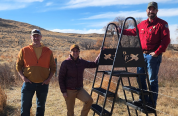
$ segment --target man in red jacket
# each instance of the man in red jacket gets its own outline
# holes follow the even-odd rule
[[[139,24],[137,25],[139,33],[139,35],[142,47],[145,62],[147,66],[149,77],[149,79],[151,87],[151,91],[154,92],[153,97],[155,105],[156,107],[156,103],[158,95],[158,74],[159,68],[162,58],[162,53],[165,52],[165,51],[167,47],[170,42],[170,35],[169,31],[168,24],[167,22],[157,17],[158,7],[157,3],[155,2],[150,2],[147,7],[146,13],[147,12],[148,19],[143,21]],[[125,29],[123,32],[124,35],[129,35],[136,36],[136,28],[132,29]],[[142,88],[145,90],[147,90],[146,80],[146,76],[141,76],[141,80]],[[137,69],[137,73],[144,73],[145,71],[143,67],[138,67]],[[151,104],[151,98],[148,97],[150,96],[145,96],[145,99],[148,104]],[[141,104],[142,102],[142,100],[141,95],[139,101],[135,101],[135,104]],[[118,30],[120,31],[119,27]]]

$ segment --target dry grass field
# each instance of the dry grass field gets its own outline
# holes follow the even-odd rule
[[[159,93],[158,98],[157,109],[158,116],[165,116],[167,115],[174,116],[178,115],[178,100],[177,102],[178,94],[178,89],[177,84],[178,80],[177,78],[178,76],[176,72],[174,72],[175,77],[170,79],[169,76],[172,75],[168,72],[162,72],[165,71],[169,71],[178,66],[174,63],[178,61],[178,57],[174,57],[172,60],[172,55],[178,55],[178,52],[168,51],[163,55],[163,61],[160,68],[159,79]],[[45,116],[66,116],[66,107],[64,99],[60,91],[56,76],[51,81],[49,89],[48,97],[47,98]],[[19,116],[20,112],[21,90],[22,81],[17,78],[15,78],[19,81],[14,81],[14,84],[11,83],[12,86],[6,87],[6,89],[4,89],[5,93],[7,96],[7,104],[4,110],[4,114],[1,116]],[[124,103],[124,95],[120,85],[118,92],[118,96],[113,113],[113,116],[128,116],[128,114],[126,106]],[[87,69],[88,72],[85,72],[84,77],[84,88],[90,93],[92,85],[93,77],[95,76],[91,75],[95,73],[95,69]],[[94,60],[97,55],[98,55],[99,51],[93,50],[89,50],[91,51],[81,51],[81,56],[83,59]],[[79,116],[82,108],[83,103],[78,100],[76,100],[75,111],[75,116]],[[57,56],[62,59],[58,59],[58,68],[60,65],[61,61],[62,61],[68,57],[69,53],[65,52],[60,52],[63,57]],[[36,99],[34,94],[32,109],[31,110],[31,116],[34,116],[36,109]],[[112,100],[108,99],[106,107],[109,110],[111,106]],[[110,89],[113,90],[115,89],[115,83],[112,83]],[[107,77],[104,81],[103,89],[107,84]],[[131,114],[134,116],[135,114],[135,110],[131,108]],[[92,99],[96,100],[97,95],[93,93]],[[136,84],[136,80],[134,79],[130,79],[132,80],[132,84]],[[98,78],[96,86],[99,86],[100,80]],[[92,109],[89,113],[89,116],[92,116],[93,112]],[[103,98],[100,98],[100,102],[98,103],[102,104]],[[139,116],[146,115],[140,112],[139,112]],[[131,94],[130,96],[128,92],[128,99],[131,99]],[[136,100],[139,96],[135,95],[134,95]],[[113,82],[114,81],[118,80],[115,78],[113,78]],[[173,70],[177,72],[177,69]],[[166,77],[162,77],[163,74]]]
[[[6,106],[7,98],[6,94],[5,94],[4,90],[1,89],[1,86],[0,89],[0,115],[2,113],[3,115],[5,107]]]
[[[0,18],[0,61],[1,63],[6,62],[13,62],[16,58],[18,53],[21,48],[30,44],[31,42],[30,36],[31,32],[32,29],[37,28],[35,29],[40,29],[42,34],[42,43],[50,48],[53,52],[64,51],[68,51],[71,44],[77,44],[81,46],[81,49],[86,49],[87,45],[87,43],[89,43],[93,46],[98,38],[103,38],[103,35],[101,34],[84,34],[64,33],[60,33],[49,31],[39,27],[25,23],[15,21],[11,20],[7,20],[3,19]]]
[[[51,32],[36,26],[31,25],[24,23],[9,20],[5,20],[0,18],[0,67],[0,116],[20,116],[21,92],[22,81],[19,77],[15,69],[15,62],[19,51],[22,47],[27,45],[31,42],[30,39],[30,31],[34,28],[40,29],[43,35],[43,43],[51,49],[52,49],[54,56],[58,61],[58,70],[59,70],[61,62],[66,59],[69,55],[69,49],[70,45],[75,43],[80,45],[81,47],[80,57],[87,60],[91,61],[95,60],[96,56],[99,54],[100,50],[87,50],[83,45],[94,42],[93,46],[96,45],[101,46],[103,35],[97,34],[68,34]],[[178,70],[177,66],[178,58],[178,52],[170,50],[164,53],[159,73],[159,88],[158,101],[156,111],[157,109],[158,116],[178,116]],[[47,99],[46,106],[45,116],[66,116],[66,107],[64,99],[60,91],[59,86],[57,81],[57,77],[53,77],[50,84],[49,91]],[[124,94],[120,85],[118,92],[118,96],[113,113],[113,116],[128,116],[127,109],[124,100]],[[94,76],[95,69],[86,69],[84,75],[84,88],[90,93]],[[75,116],[79,116],[82,108],[83,103],[76,99],[75,112]],[[35,116],[36,106],[36,99],[34,94],[32,109],[31,107],[31,116]],[[116,86],[114,82],[117,82],[118,77],[113,77],[110,89],[112,92]],[[110,110],[112,99],[108,99],[106,106],[106,109]],[[136,79],[131,78],[131,84],[137,86]],[[107,76],[104,81],[104,85],[101,87],[106,88],[108,80]],[[104,70],[110,69],[111,67],[102,66],[101,69]],[[96,86],[100,86],[100,79],[97,79]],[[135,116],[135,110],[131,109],[132,116]],[[96,94],[93,94],[92,97],[95,101],[97,96]],[[103,98],[100,97],[99,104],[102,104]],[[92,116],[93,112],[94,111],[90,111],[88,116]],[[139,116],[146,115],[140,112],[139,111]],[[128,99],[131,99],[131,95],[128,93]],[[134,95],[135,99],[137,99],[139,95]],[[128,69],[132,71],[137,71],[134,69]],[[111,43],[108,43],[108,47]],[[102,75],[97,75],[100,77]]]
[[[56,83],[51,83],[50,86],[46,104],[46,107],[45,116],[66,116],[66,107],[65,103],[64,98],[63,98],[59,88]],[[7,108],[6,115],[13,116],[19,116],[20,110],[20,87],[13,87],[10,89],[5,90],[8,97],[7,104]],[[178,109],[178,104],[177,100],[173,99],[163,96],[159,95],[157,108],[158,112],[158,116],[163,116],[167,114],[168,115],[174,116],[178,115],[177,107]],[[113,116],[128,116],[127,109],[125,105],[124,106],[124,101],[118,99],[115,105]],[[177,98],[178,96],[177,94],[178,90],[177,88],[172,88],[160,87],[159,90],[161,94],[168,95]],[[83,103],[78,100],[76,100],[75,111],[75,116],[79,116],[82,108]],[[34,94],[32,109],[32,116],[35,114],[36,108],[36,101],[35,96]],[[88,84],[84,87],[90,94],[91,85],[92,84]],[[107,107],[108,111],[111,105],[111,101],[107,101],[106,109]],[[121,90],[119,90],[119,97],[123,99],[124,98],[123,94]],[[131,110],[132,115],[136,115],[133,113],[135,113],[133,109],[131,109]],[[89,116],[91,116],[93,112],[91,111],[90,110]],[[96,95],[93,95],[93,97],[96,101]],[[144,116],[144,114],[139,112],[139,115],[143,115]]]

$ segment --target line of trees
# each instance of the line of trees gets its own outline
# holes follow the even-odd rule
[[[176,32],[178,33],[178,28],[177,26]],[[176,39],[178,42],[178,37]]]
[[[112,23],[116,24],[117,27],[122,28],[125,20],[127,18],[125,17],[121,17],[119,16],[115,18],[113,22],[109,22]],[[127,20],[125,24],[124,30],[125,29],[134,28],[135,26],[135,24],[133,20]],[[108,32],[112,34],[110,35],[113,35],[115,30],[115,26],[111,25],[112,26],[108,27]],[[139,24],[142,20],[142,18],[138,17],[140,18],[136,18],[136,23]],[[103,29],[106,30],[106,27],[108,26],[104,26]]]
[[[109,39],[106,39],[105,47],[117,48],[116,47],[118,42],[118,38],[117,37],[115,34],[115,27],[114,25],[110,25],[108,28],[107,33],[107,37],[109,37]],[[92,49],[99,49],[101,47],[103,39],[103,37],[99,37],[96,42],[92,41],[84,41],[80,43],[80,46],[87,50]],[[125,47],[127,46],[131,46],[131,45],[135,47],[136,46],[138,46],[138,40],[132,39],[131,40],[128,36],[124,36],[121,42]],[[124,19],[125,21],[126,17],[121,17],[119,16],[115,18],[112,23],[116,24],[117,27],[122,28],[122,27],[124,23]],[[135,24],[133,20],[127,20],[125,24],[125,25],[124,29],[133,28],[135,27]],[[138,24],[142,21],[142,18],[136,18],[137,25]],[[107,26],[104,26],[103,29],[103,30],[107,30],[106,29]]]
[[[106,47],[115,46],[117,46],[117,42],[118,40],[116,35],[115,34],[115,27],[114,25],[110,25],[108,28],[107,38],[108,37],[110,37],[110,39],[105,41],[107,42],[105,43]],[[103,39],[103,38],[99,37],[101,38],[98,38],[96,42],[93,41],[89,41],[81,42],[81,46],[84,47],[84,48],[89,50],[90,49],[99,49],[101,46]],[[129,46],[133,46],[134,47],[138,46],[138,40],[132,39],[134,37],[129,37],[124,35],[121,42],[125,47]],[[125,20],[127,18],[125,17],[121,17],[120,16],[116,17],[112,22],[109,23],[113,23],[117,25],[117,27],[122,28]],[[135,26],[135,24],[133,20],[127,20],[125,24],[124,30],[125,29],[134,28]],[[142,20],[143,22],[142,18],[138,17],[140,18],[134,18],[136,19],[136,23],[139,24]],[[176,48],[171,44],[170,43],[169,48],[172,49],[177,50],[177,48]],[[106,29],[107,26],[104,26],[103,29],[103,30],[107,30]],[[177,26],[176,32],[178,33],[178,28]],[[178,37],[177,36],[176,41],[178,41]]]

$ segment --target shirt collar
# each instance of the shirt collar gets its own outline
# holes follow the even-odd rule
[[[70,53],[69,57],[71,60],[77,63],[79,63],[79,56],[75,61],[74,59]]]
[[[155,23],[157,19],[157,15],[151,22],[149,22],[149,18],[147,19],[147,23],[150,24],[151,23]]]
[[[45,45],[41,42],[40,41],[41,45],[40,47],[34,47],[32,43],[30,45],[31,47],[36,48],[43,48],[44,46]]]

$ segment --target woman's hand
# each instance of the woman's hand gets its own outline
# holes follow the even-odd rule
[[[63,93],[63,97],[66,98],[67,98],[67,93]]]

